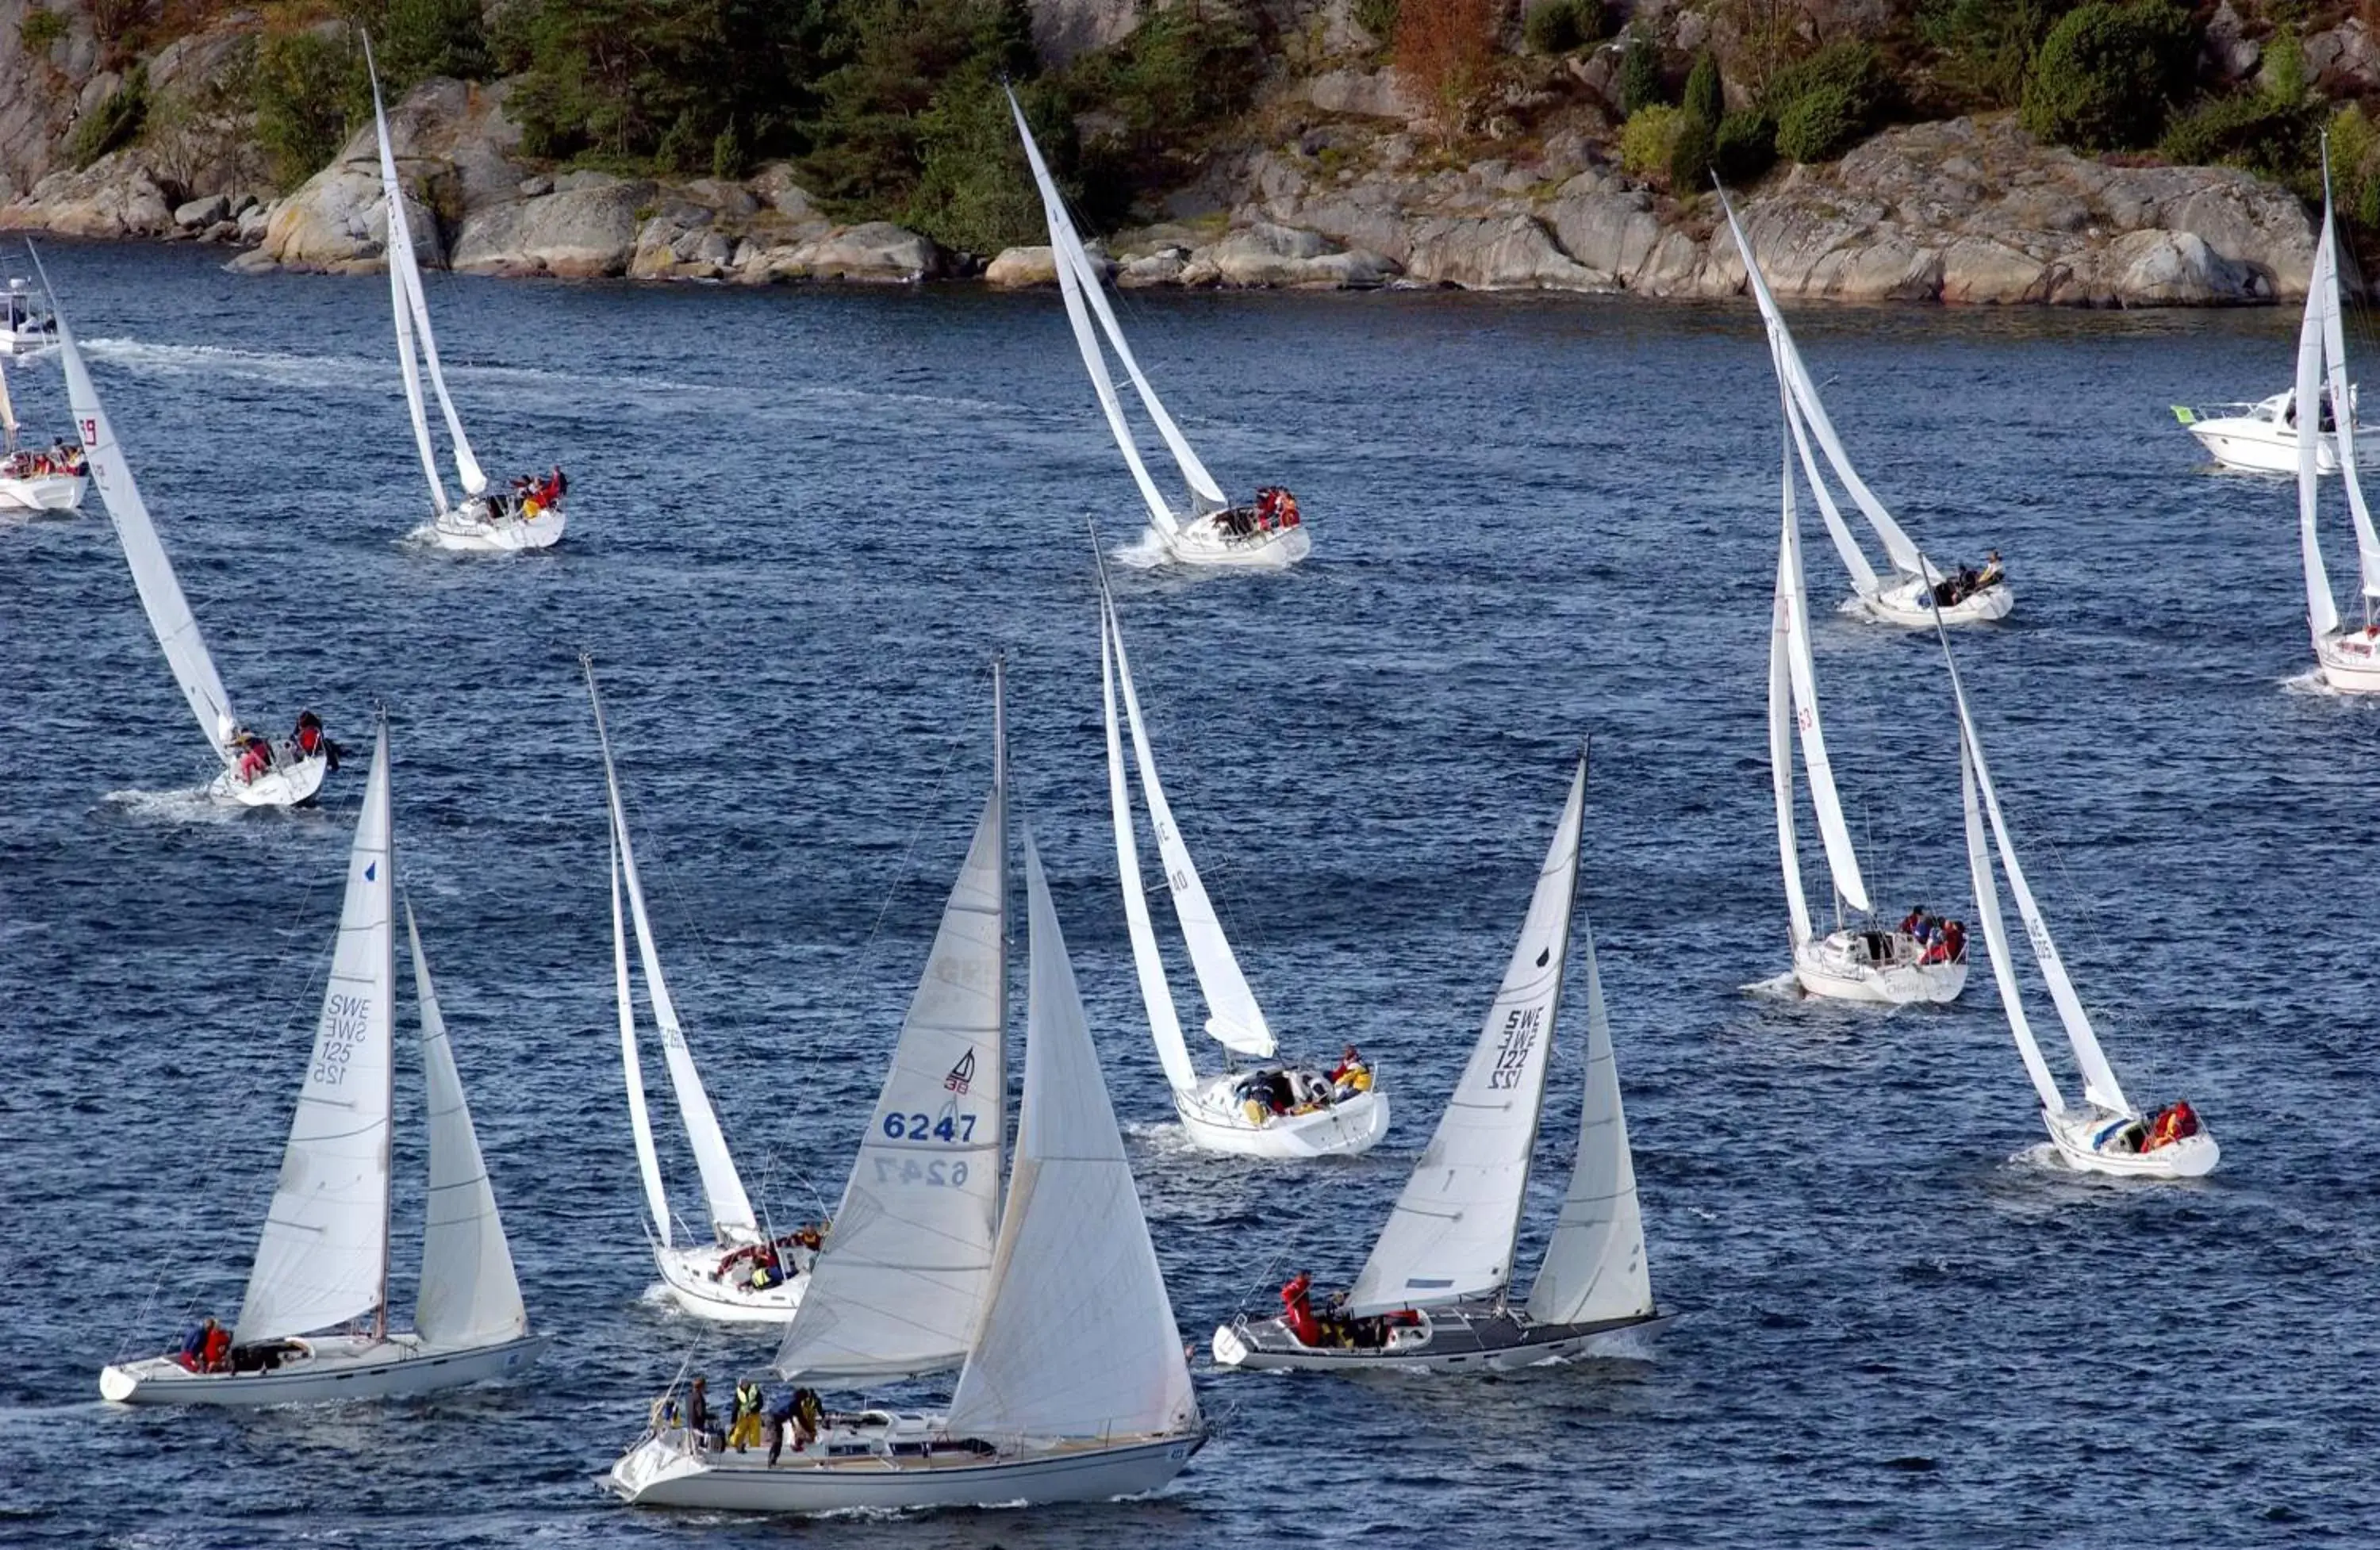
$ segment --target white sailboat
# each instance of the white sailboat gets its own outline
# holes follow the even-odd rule
[[[771,1465],[764,1456],[712,1448],[707,1439],[673,1425],[647,1436],[614,1463],[608,1485],[629,1503],[795,1513],[1106,1500],[1157,1490],[1182,1471],[1206,1436],[1172,1312],[1037,853],[1025,836],[1028,908],[1028,1004],[1025,1076],[1015,1159],[982,1307],[948,1411],[938,1415],[899,1415],[880,1411],[828,1416],[815,1437]]]
[[[561,539],[567,521],[562,504],[565,485],[558,471],[510,494],[494,492],[473,451],[446,387],[427,307],[407,211],[375,70],[371,79],[386,224],[386,250],[397,349],[415,441],[435,511],[425,533],[440,548],[470,552],[509,552],[550,547]],[[425,368],[446,428],[462,499],[450,503],[427,418],[420,378]]]
[[[1834,428],[1734,212],[1722,189],[1719,196],[1767,329],[1782,393],[1785,421],[1834,546],[1852,578],[1854,593],[1844,611],[1910,628],[1929,628],[1937,622],[1959,624],[1997,621],[2010,613],[2015,599],[1995,552],[1981,569],[1946,575],[1926,558],[1857,472]],[[1881,578],[1854,539],[1820,471],[1810,443],[1813,436],[1840,483],[1885,547],[1892,575]]]
[[[0,510],[66,511],[79,508],[86,484],[86,464],[81,448],[59,443],[51,448],[18,448],[19,425],[8,390],[5,369],[0,369]]]
[[[1111,594],[1102,575],[1100,583],[1103,702],[1111,801],[1125,914],[1150,1031],[1185,1132],[1196,1144],[1208,1151],[1273,1158],[1351,1156],[1367,1151],[1387,1131],[1390,1108],[1374,1070],[1360,1066],[1337,1082],[1318,1067],[1278,1061],[1276,1040],[1244,974],[1181,834],[1159,777]],[[1210,1012],[1205,1031],[1230,1052],[1257,1063],[1202,1077],[1192,1060],[1167,979],[1147,901],[1127,786],[1116,692],[1120,683],[1143,795],[1195,976]]]
[[[2124,1176],[2199,1177],[2214,1169],[2220,1149],[2185,1101],[2144,1114],[2127,1098],[2096,1037],[2012,847],[1948,638],[1942,641],[1959,716],[1966,841],[1978,914],[2003,1008],[2023,1064],[2042,1101],[2044,1121],[2058,1156],[2074,1170]],[[2024,1009],[2000,907],[1993,852],[1995,846],[2039,971],[2054,1003],[2083,1083],[2082,1104],[2069,1106],[2046,1061]]]
[[[1258,1320],[1244,1314],[1215,1331],[1211,1349],[1218,1362],[1241,1368],[1324,1371],[1510,1369],[1611,1351],[1623,1335],[1642,1341],[1668,1321],[1652,1299],[1635,1180],[1590,927],[1585,938],[1588,1027],[1578,1149],[1562,1206],[1525,1304],[1513,1305],[1509,1291],[1566,965],[1577,892],[1586,762],[1582,755],[1505,975],[1440,1121],[1345,1301],[1318,1320],[1308,1308],[1303,1276],[1284,1290],[1284,1314]]]
[[[1106,296],[1101,273],[1090,260],[1012,91],[1008,93],[1012,111],[1044,208],[1058,283],[1078,348],[1115,441],[1148,509],[1151,534],[1165,554],[1177,563],[1281,570],[1306,557],[1312,543],[1293,495],[1269,488],[1251,505],[1232,506],[1164,406],[1132,353]],[[1142,458],[1099,343],[1102,333],[1188,486],[1185,508],[1178,512],[1159,489]]]
[[[780,1346],[774,1367],[788,1381],[849,1387],[961,1367],[990,1296],[1000,1214],[1000,1181],[1007,1117],[1004,1050],[1009,926],[1008,821],[1002,665],[994,659],[994,777],[858,1148],[828,1241],[811,1270],[810,1286]]]
[[[782,1324],[793,1315],[805,1292],[815,1235],[804,1229],[773,1238],[758,1220],[698,1070],[657,953],[590,659],[582,659],[606,773],[612,846],[612,917],[621,1053],[630,1121],[648,1210],[647,1231],[666,1293],[684,1311],[716,1322]],[[710,1235],[682,1234],[669,1203],[648,1108],[630,976],[628,946],[630,927],[679,1117],[697,1163]],[[629,911],[624,923],[621,904],[624,887]]]
[[[117,534],[149,621],[177,684],[223,770],[206,790],[213,801],[248,806],[291,806],[311,800],[338,757],[338,747],[325,739],[310,712],[302,713],[291,738],[275,741],[250,733],[236,715],[136,483],[121,442],[115,437],[72,333],[53,297],[52,313],[72,413],[90,469]]]
[[[1920,940],[1910,921],[1890,929],[1878,920],[1855,929],[1842,924],[1842,906],[1870,915],[1870,900],[1836,789],[1819,717],[1789,450],[1781,479],[1782,527],[1774,603],[1768,689],[1769,751],[1795,982],[1804,993],[1831,999],[1892,1004],[1951,1001],[1963,989],[1968,967],[1962,926],[1954,922],[1935,922],[1936,940]],[[1803,885],[1794,809],[1793,733],[1796,727],[1837,906],[1836,929],[1822,937],[1815,935]]]
[[[411,1332],[390,1329],[390,1144],[394,1115],[394,865],[387,732],[382,728],[355,839],[327,990],[278,1181],[223,1370],[166,1356],[111,1365],[100,1373],[100,1393],[110,1401],[249,1406],[419,1395],[525,1372],[549,1342],[532,1332],[412,914],[407,916],[419,1018],[429,1158],[421,1271]]]
[[[2320,473],[2314,441],[2301,438],[2297,451],[2300,533],[2310,629],[2320,678],[2333,689],[2354,693],[2380,693],[2380,541],[2362,490],[2356,458],[2355,432],[2351,418],[2333,430],[2336,460],[2352,517],[2357,544],[2361,623],[2351,628],[2343,624],[2322,554],[2317,528]],[[2347,382],[2336,232],[2329,193],[2325,139],[2325,200],[2301,333],[2295,393],[2298,403],[2351,403]]]

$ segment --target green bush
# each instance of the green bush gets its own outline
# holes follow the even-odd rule
[[[2328,127],[2330,163],[2338,204],[2357,224],[2368,229],[2380,228],[2380,131],[2359,104],[2350,103],[2330,117]]]
[[[140,131],[148,112],[148,87],[145,65],[136,65],[121,82],[95,109],[78,122],[69,147],[69,156],[78,169],[86,167],[131,140]]]
[[[2154,143],[2163,128],[2174,98],[2189,87],[2197,48],[2187,10],[2161,0],[2139,0],[2122,5],[2094,0],[2067,14],[2050,31],[2036,54],[2022,95],[2022,127],[2038,139],[2092,151],[2135,148]]]
[[[1839,86],[1828,85],[1807,91],[1794,101],[1778,118],[1775,144],[1779,155],[1798,163],[1823,163],[1836,159],[1866,136],[1866,127],[1851,95]]]
[[[1378,42],[1385,44],[1391,39],[1398,18],[1400,0],[1354,0],[1353,14],[1354,21]]]
[[[1543,55],[1555,56],[1570,54],[1590,40],[1582,23],[1580,0],[1542,0],[1528,9],[1524,23],[1524,38],[1530,51]]]
[[[28,54],[42,54],[67,35],[68,24],[66,16],[37,4],[28,8],[19,23],[19,42]]]
[[[704,131],[698,111],[690,107],[681,112],[662,137],[652,155],[652,160],[658,170],[691,176],[700,170],[706,151],[712,138]]]
[[[1761,106],[1781,124],[1785,112],[1803,96],[1825,89],[1839,92],[1843,105],[1864,123],[1874,126],[1893,107],[1896,98],[1895,81],[1879,51],[1870,43],[1848,42],[1831,44],[1778,72],[1761,96]]]
[[[1656,103],[1638,108],[1623,124],[1620,139],[1621,160],[1625,170],[1643,178],[1667,175],[1685,118],[1678,109],[1665,104]]]
[[[1724,116],[1715,132],[1712,157],[1714,170],[1730,185],[1745,185],[1766,173],[1777,158],[1777,125],[1763,110],[1749,110]]]
[[[1057,111],[1059,97],[1051,97],[1050,118],[1071,128],[1074,114],[1094,110],[1115,126],[1081,145],[1077,171],[1087,212],[1102,224],[1122,218],[1139,193],[1181,183],[1196,169],[1194,158],[1210,132],[1251,105],[1265,66],[1257,39],[1221,8],[1177,5],[1157,12],[1123,41],[1073,60],[1058,83],[1067,112]],[[1061,165],[1047,140],[1044,151]]]
[[[989,257],[1007,246],[1046,239],[1045,217],[1001,84],[981,67],[965,69],[947,81],[920,122],[921,167],[917,185],[902,220],[948,248]]]
[[[2308,92],[2302,42],[2295,24],[2282,25],[2265,45],[2258,82],[2263,94],[2275,103],[2292,107],[2301,103]]]
[[[1725,116],[1722,78],[1716,58],[1706,50],[1698,54],[1687,79],[1682,102],[1682,110],[1690,116],[1714,128]]]
[[[2318,115],[2308,111],[2301,103],[2283,103],[2261,92],[2246,92],[2209,101],[2173,121],[2157,145],[2160,155],[2170,162],[2187,164],[2229,163],[2284,177],[2318,164]]]
[[[1688,113],[1682,113],[1678,130],[1672,143],[1669,163],[1670,192],[1682,199],[1696,195],[1708,187],[1714,163],[1716,133],[1710,122]]]
[[[360,52],[344,41],[303,32],[266,37],[257,50],[253,91],[257,136],[276,185],[285,190],[295,188],[329,162],[348,137],[350,127],[370,114],[369,83]]]
[[[384,4],[366,7],[361,18],[369,28],[384,92],[393,100],[418,82],[434,76],[480,79],[492,74],[493,63],[478,0],[384,0]]]
[[[733,118],[713,139],[710,154],[710,170],[713,177],[724,180],[740,179],[744,175],[748,162],[741,139]]]
[[[1966,103],[1987,108],[2009,108],[2020,103],[2034,54],[2058,18],[2070,7],[2071,0],[1920,0],[1913,18],[1918,37],[1936,51],[1935,79]]]
[[[834,50],[842,61],[819,80],[820,115],[811,129],[814,149],[803,164],[817,191],[831,200],[888,216],[912,205],[924,168],[926,122],[945,82],[971,68],[1028,79],[1037,68],[1030,41],[1030,16],[1022,0],[860,0],[845,15]],[[946,139],[952,130],[946,103],[942,130]]]
[[[1632,117],[1643,108],[1668,103],[1667,91],[1662,79],[1660,55],[1658,47],[1645,34],[1632,30],[1623,54],[1621,79],[1622,114]]]

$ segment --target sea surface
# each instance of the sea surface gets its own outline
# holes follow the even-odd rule
[[[1938,561],[2006,555],[2019,612],[1954,643],[2032,881],[2134,1099],[2191,1098],[2224,1146],[2220,1171],[2194,1186],[2091,1182],[2057,1170],[1982,963],[1955,1008],[1888,1012],[1745,994],[1788,964],[1763,716],[1780,467],[1776,392],[1753,309],[1563,297],[1133,295],[1122,306],[1138,354],[1228,489],[1288,484],[1312,520],[1316,553],[1291,575],[1185,575],[1135,565],[1138,512],[1050,295],[430,281],[460,410],[492,471],[570,470],[571,529],[556,552],[494,561],[405,542],[425,515],[379,277],[229,277],[212,249],[55,245],[44,255],[237,706],[276,731],[311,707],[358,757],[309,812],[220,812],[190,793],[211,771],[100,509],[0,530],[0,1544],[43,1546],[893,1545],[921,1547],[2357,1544],[2376,1543],[2374,882],[2380,708],[2313,691],[2289,482],[2211,472],[2167,407],[2277,392],[2291,366],[2292,314],[1796,309],[1800,343],[1867,478]],[[674,1374],[757,1368],[773,1343],[673,1314],[655,1299],[616,1053],[601,777],[579,652],[596,659],[665,964],[746,1181],[780,1225],[833,1202],[990,776],[989,656],[1006,652],[1016,801],[1043,853],[1215,1440],[1168,1492],[1137,1504],[787,1523],[623,1508],[595,1484]],[[392,728],[397,842],[532,1314],[557,1344],[528,1384],[378,1406],[217,1413],[103,1406],[96,1369],[237,1307],[315,1023],[376,706]],[[1343,1285],[1423,1145],[1503,968],[1577,748],[1592,739],[1583,897],[1600,948],[1658,1299],[1682,1316],[1644,1359],[1463,1379],[1259,1376],[1212,1370],[1209,1332],[1300,1267]],[[1090,517],[1099,523],[1168,791],[1285,1047],[1326,1057],[1352,1039],[1380,1063],[1397,1118],[1372,1156],[1315,1166],[1259,1165],[1192,1152],[1172,1122],[1130,970],[1104,788]],[[1828,737],[1880,908],[1969,914],[1951,702],[1933,639],[1828,616],[1815,641]],[[1572,1156],[1584,1006],[1564,1007],[1522,1265],[1532,1265]],[[422,1175],[418,1068],[398,1065],[396,1305],[410,1309]],[[29,432],[67,428],[55,362],[9,369]],[[1843,570],[1808,522],[1813,591],[1845,596]],[[699,1212],[689,1153],[662,1131],[679,1210]]]

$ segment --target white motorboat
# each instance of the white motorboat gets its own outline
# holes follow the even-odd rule
[[[1185,1132],[1194,1144],[1208,1151],[1269,1158],[1353,1156],[1369,1150],[1388,1129],[1390,1108],[1375,1070],[1359,1063],[1340,1072],[1278,1060],[1276,1039],[1249,986],[1181,833],[1159,778],[1113,602],[1101,575],[1102,685],[1109,781],[1123,902],[1151,1035]],[[1115,691],[1120,683],[1143,795],[1196,980],[1209,1011],[1205,1031],[1227,1050],[1256,1064],[1204,1077],[1192,1061],[1150,918],[1127,786]]]
[[[1934,921],[1924,939],[1917,932],[1931,920],[1919,911],[1897,927],[1874,919],[1859,926],[1843,923],[1843,905],[1865,915],[1872,911],[1855,848],[1844,819],[1819,720],[1789,447],[1781,482],[1782,528],[1774,602],[1768,690],[1769,751],[1795,982],[1805,994],[1837,999],[1892,1004],[1951,1001],[1963,988],[1968,970],[1962,925]],[[1794,806],[1793,732],[1796,727],[1836,902],[1836,929],[1822,937],[1815,935],[1803,885]]]
[[[1158,396],[1130,349],[1105,293],[1103,275],[1089,258],[1012,91],[1011,108],[1041,199],[1051,243],[1053,266],[1071,326],[1109,426],[1149,513],[1149,533],[1166,557],[1181,564],[1214,567],[1281,569],[1298,563],[1311,551],[1311,539],[1293,496],[1275,486],[1259,491],[1255,503],[1235,506],[1228,500]],[[1187,505],[1178,512],[1157,487],[1142,457],[1120,401],[1099,339],[1102,333],[1187,484]]]
[[[341,754],[310,711],[301,713],[290,737],[275,740],[250,732],[234,713],[226,692],[167,556],[71,332],[54,298],[50,311],[77,429],[90,469],[120,541],[149,622],[178,685],[222,769],[206,791],[218,803],[251,807],[297,805],[311,800]]]
[[[2113,1072],[2016,856],[1947,636],[1941,638],[1959,716],[1966,842],[1978,915],[2004,1011],[2023,1064],[2042,1101],[2044,1120],[2058,1156],[2074,1170],[2114,1175],[2178,1178],[2204,1176],[2215,1168],[2220,1150],[2188,1102],[2171,1103],[2145,1115],[2128,1099]],[[2037,968],[2053,1001],[2082,1081],[2083,1102],[2070,1108],[2043,1056],[2026,1012],[2000,908],[1993,852],[1995,845]]]
[[[9,394],[5,370],[0,370],[0,510],[67,511],[79,508],[85,488],[87,464],[81,447],[61,442],[49,448],[18,448],[19,426]]]
[[[10,277],[4,297],[0,297],[0,356],[26,356],[55,345],[58,339],[58,327],[52,309],[42,296],[35,292],[24,277]]]
[[[561,540],[567,522],[563,503],[566,484],[558,468],[541,479],[517,480],[510,492],[492,490],[467,436],[446,386],[426,303],[408,214],[374,70],[372,88],[385,215],[386,248],[397,349],[415,440],[435,511],[422,533],[439,548],[466,552],[499,553],[547,548]],[[425,369],[446,427],[462,498],[450,503],[427,418],[421,380]]]
[[[1592,938],[1585,933],[1588,1021],[1577,1153],[1561,1207],[1525,1304],[1513,1305],[1509,1294],[1576,906],[1586,760],[1582,755],[1504,978],[1438,1127],[1344,1302],[1317,1316],[1303,1273],[1284,1290],[1281,1316],[1236,1318],[1213,1335],[1214,1359],[1230,1367],[1326,1371],[1507,1369],[1636,1348],[1668,1320],[1653,1302],[1633,1163]]]
[[[1755,256],[1749,240],[1722,189],[1720,199],[1768,335],[1791,436],[1835,548],[1852,578],[1854,593],[1843,612],[1909,628],[1992,622],[2008,616],[2015,600],[1995,550],[1982,566],[1947,574],[1934,566],[1872,490],[1851,462]],[[1885,547],[1893,574],[1881,578],[1855,540],[1812,452],[1813,437],[1837,479]]]
[[[939,1415],[835,1414],[772,1464],[764,1454],[729,1451],[682,1426],[665,1425],[643,1438],[613,1465],[607,1484],[628,1503],[791,1513],[1093,1501],[1152,1492],[1173,1479],[1206,1438],[1174,1318],[1042,871],[1028,832],[1025,840],[1028,911],[1028,1001],[1026,1064],[1015,1160],[988,1282],[950,1407]],[[920,1290],[931,1284],[930,1264],[914,1265]]]
[[[2217,406],[2221,412],[2209,414],[2181,405],[2172,407],[2178,420],[2219,465],[2235,470],[2283,474],[2296,473],[2300,450],[2295,411],[2296,393],[2292,388],[2252,404],[2241,403]],[[2325,476],[2336,474],[2339,466],[2335,434],[2325,429],[2313,438],[2317,472]],[[2331,402],[2326,394],[2321,398],[2324,426],[2332,425]],[[2348,398],[2352,415],[2355,403],[2354,389],[2350,386]]]
[[[590,659],[581,657],[605,769],[612,847],[612,916],[620,1044],[630,1123],[648,1208],[646,1229],[667,1297],[687,1313],[716,1322],[783,1325],[800,1305],[819,1234],[808,1227],[784,1235],[764,1230],[755,1213],[698,1072],[658,955]],[[630,927],[679,1118],[695,1158],[709,1218],[709,1238],[683,1231],[671,1208],[649,1113],[630,975],[628,945]],[[625,922],[621,909],[624,887],[628,909]]]
[[[2358,557],[2360,622],[2350,626],[2342,621],[2321,551],[2318,526],[2320,483],[2315,448],[2310,441],[2299,443],[2296,463],[2301,546],[2309,624],[2320,678],[2335,691],[2380,694],[2380,541],[2360,482],[2352,422],[2334,429],[2336,461],[2351,515]],[[2325,200],[2301,333],[2295,395],[2300,402],[2313,402],[2325,392],[2333,404],[2348,398],[2336,227],[2330,202],[2325,139]]]
[[[991,1288],[1000,1214],[1000,1177],[1007,1119],[1004,1050],[1009,926],[1008,815],[1002,663],[994,659],[992,782],[897,1040],[803,1306],[787,1327],[773,1364],[788,1381],[848,1387],[954,1369],[963,1364]]]
[[[251,1406],[417,1395],[524,1373],[550,1338],[532,1332],[417,928],[408,907],[407,923],[419,1019],[428,1145],[428,1174],[419,1284],[411,1332],[389,1329],[391,1136],[394,1118],[395,890],[388,740],[382,727],[354,842],[328,986],[285,1157],[238,1318],[211,1365],[205,1345],[194,1342],[184,1353],[108,1365],[99,1375],[100,1393],[113,1402]]]

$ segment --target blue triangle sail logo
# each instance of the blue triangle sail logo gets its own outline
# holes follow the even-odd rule
[[[364,878],[368,882],[376,880],[377,862],[368,864]]]

